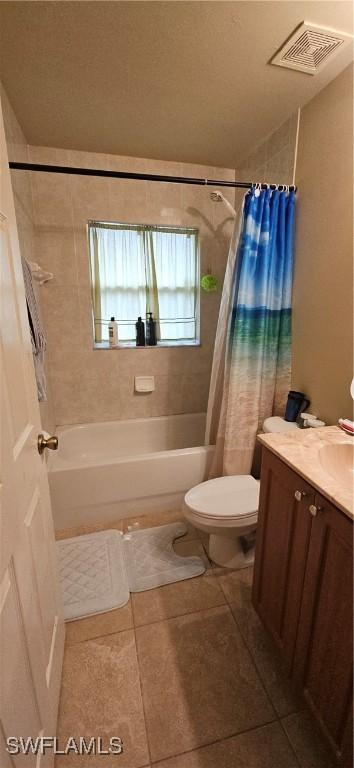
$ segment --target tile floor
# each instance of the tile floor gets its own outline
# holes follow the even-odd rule
[[[59,717],[58,736],[63,742],[69,736],[102,736],[105,743],[111,734],[123,738],[123,755],[106,757],[65,756],[57,759],[56,768],[185,768],[333,768],[331,758],[311,717],[291,691],[280,661],[251,604],[252,569],[229,571],[211,565],[207,553],[207,539],[190,526],[187,534],[175,544],[176,551],[186,556],[197,554],[204,558],[207,568],[205,574],[199,577],[131,596],[129,603],[120,609],[67,624],[66,647]],[[169,513],[122,521],[114,525],[124,531],[134,524],[147,527],[166,523],[179,518]],[[60,532],[59,538],[90,532],[92,527]]]

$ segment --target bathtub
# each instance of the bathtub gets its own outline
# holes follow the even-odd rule
[[[180,509],[185,492],[190,488],[206,479],[214,450],[213,446],[204,446],[205,414],[200,413],[145,419],[138,419],[60,427],[57,431],[59,442],[59,449],[49,457],[48,470],[55,528],[59,529],[97,523],[107,523],[114,519],[156,511]]]

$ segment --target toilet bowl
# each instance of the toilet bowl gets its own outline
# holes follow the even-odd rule
[[[212,561],[219,565],[230,568],[239,569],[252,565],[254,560],[254,546],[250,546],[245,538],[256,529],[258,515],[259,497],[259,481],[250,475],[232,475],[206,481],[194,487],[186,493],[184,500],[184,516],[196,528],[209,535],[209,555]],[[263,424],[263,432],[285,432],[297,428],[297,424],[286,421],[279,417],[269,417]]]
[[[189,490],[184,499],[184,514],[187,520],[200,530],[210,535],[209,542],[209,557],[216,563],[225,567],[238,569],[252,565],[254,558],[254,547],[248,552],[244,552],[241,537],[251,533],[256,527],[258,513],[259,493],[259,481],[249,475],[219,477],[202,483]]]

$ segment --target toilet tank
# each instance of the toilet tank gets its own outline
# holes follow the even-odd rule
[[[283,433],[288,432],[295,429],[299,429],[298,423],[294,422],[290,422],[286,421],[281,417],[277,416],[267,417],[263,423],[263,433]]]

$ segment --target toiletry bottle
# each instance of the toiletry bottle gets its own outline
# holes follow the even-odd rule
[[[136,346],[145,346],[145,325],[140,315],[137,322],[136,323]]]
[[[115,321],[115,317],[111,317],[111,319],[108,326],[109,336],[109,346],[113,347],[118,345],[118,323]]]
[[[152,312],[148,312],[147,325],[147,345],[150,346],[154,346],[157,344],[156,331],[156,322],[154,321]]]

